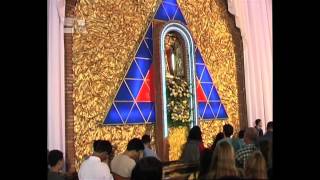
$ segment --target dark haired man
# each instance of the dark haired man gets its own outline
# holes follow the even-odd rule
[[[48,180],[65,180],[66,178],[66,177],[61,171],[63,168],[64,164],[63,153],[61,151],[57,150],[53,150],[49,152],[48,157],[48,162],[50,166],[50,169],[48,173]]]
[[[150,142],[151,144],[151,137],[149,135],[145,134],[146,135],[143,135],[141,139],[144,145],[144,149],[145,148],[143,153],[143,157],[153,157],[158,158],[155,152],[152,150],[151,146]]]
[[[259,136],[263,136],[262,123],[261,119],[256,119],[255,122],[255,127],[258,132],[258,136],[261,137]]]
[[[106,162],[112,152],[112,146],[110,142],[108,141],[102,140],[98,140],[93,143],[93,147],[94,151],[92,155],[81,164],[80,169],[78,174],[79,178],[79,180],[93,180],[97,179],[102,180],[113,180],[113,176],[111,175],[110,170]]]

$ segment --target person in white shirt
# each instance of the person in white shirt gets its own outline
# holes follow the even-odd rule
[[[105,162],[108,162],[108,159],[112,152],[112,146],[110,142],[109,141],[101,140],[96,140],[93,145],[94,151],[92,155],[81,164],[80,169],[78,174],[79,180],[113,180],[113,176],[111,175],[110,170],[107,163]]]
[[[133,138],[128,142],[127,149],[124,153],[114,157],[111,162],[111,170],[115,177],[117,176],[118,177],[122,179],[127,179],[131,177],[132,170],[133,170],[135,166],[137,161],[142,158],[143,154],[144,146],[141,140],[137,138]]]

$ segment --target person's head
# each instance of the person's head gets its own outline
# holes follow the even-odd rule
[[[217,178],[225,176],[238,176],[238,171],[235,164],[235,155],[233,147],[227,142],[226,141],[222,141],[222,142],[218,144],[217,149],[218,150],[214,151],[211,163],[210,169],[209,178]]]
[[[261,119],[256,119],[255,121],[255,125],[260,128],[262,127],[262,123]]]
[[[58,171],[63,169],[64,164],[63,153],[61,151],[57,150],[53,150],[49,152],[48,157],[48,162],[51,168],[51,169],[56,170]]]
[[[150,144],[151,140],[151,137],[148,135],[146,134],[142,136],[141,141],[142,139],[143,144],[147,145]]]
[[[254,151],[249,157],[245,164],[244,170],[246,178],[253,179],[267,179],[267,171],[265,159],[260,151]]]
[[[219,140],[223,139],[225,137],[224,134],[225,133],[219,132],[216,136],[213,143],[211,147],[212,150],[214,150]]]
[[[256,128],[250,127],[246,129],[244,135],[244,142],[247,144],[251,144],[255,143],[258,136],[258,132],[257,132]]]
[[[271,121],[267,123],[267,131],[272,132],[273,130],[273,121]]]
[[[94,155],[99,157],[102,160],[100,161],[104,161],[111,155],[112,151],[112,146],[110,142],[106,140],[96,140],[95,142],[94,140],[93,147],[94,153],[93,153]]]
[[[138,138],[135,138],[131,139],[128,143],[127,147],[127,151],[130,152],[130,157],[134,159],[136,161],[138,161],[143,155],[144,145],[142,141]]]
[[[267,163],[267,167],[272,167],[272,142],[268,140],[261,140],[263,141],[259,141],[259,144],[260,150],[265,159]]]
[[[244,137],[245,130],[240,130],[238,134],[238,138],[241,139],[245,138]]]
[[[233,133],[233,126],[229,124],[225,124],[223,127],[223,132],[225,135],[225,137],[231,137],[231,136]]]
[[[136,165],[132,171],[131,178],[131,180],[147,180],[151,179],[160,180],[162,179],[162,172],[163,168],[162,164],[157,158],[153,157],[144,157],[138,161]]]
[[[199,126],[193,126],[189,132],[188,139],[189,140],[193,140],[202,141],[202,133]]]

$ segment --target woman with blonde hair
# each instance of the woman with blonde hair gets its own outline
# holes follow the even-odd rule
[[[220,144],[219,142],[216,148],[217,148],[213,155],[209,172],[207,178],[208,179],[215,179],[228,177],[231,178],[231,177],[235,178],[240,176],[241,174],[237,168],[235,164],[235,155],[233,147],[226,141],[222,141]]]
[[[245,164],[245,168],[244,172],[245,174],[245,178],[252,179],[267,179],[267,171],[266,162],[261,152],[260,151],[256,151],[252,153],[248,159]]]

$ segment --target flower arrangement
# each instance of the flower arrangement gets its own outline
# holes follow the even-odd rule
[[[168,118],[170,122],[170,119],[172,123],[184,124],[189,122],[190,120],[190,107],[188,102],[191,94],[188,87],[188,83],[183,79],[179,77],[172,76],[168,76],[167,78],[168,100],[168,105],[167,103],[168,111]]]

